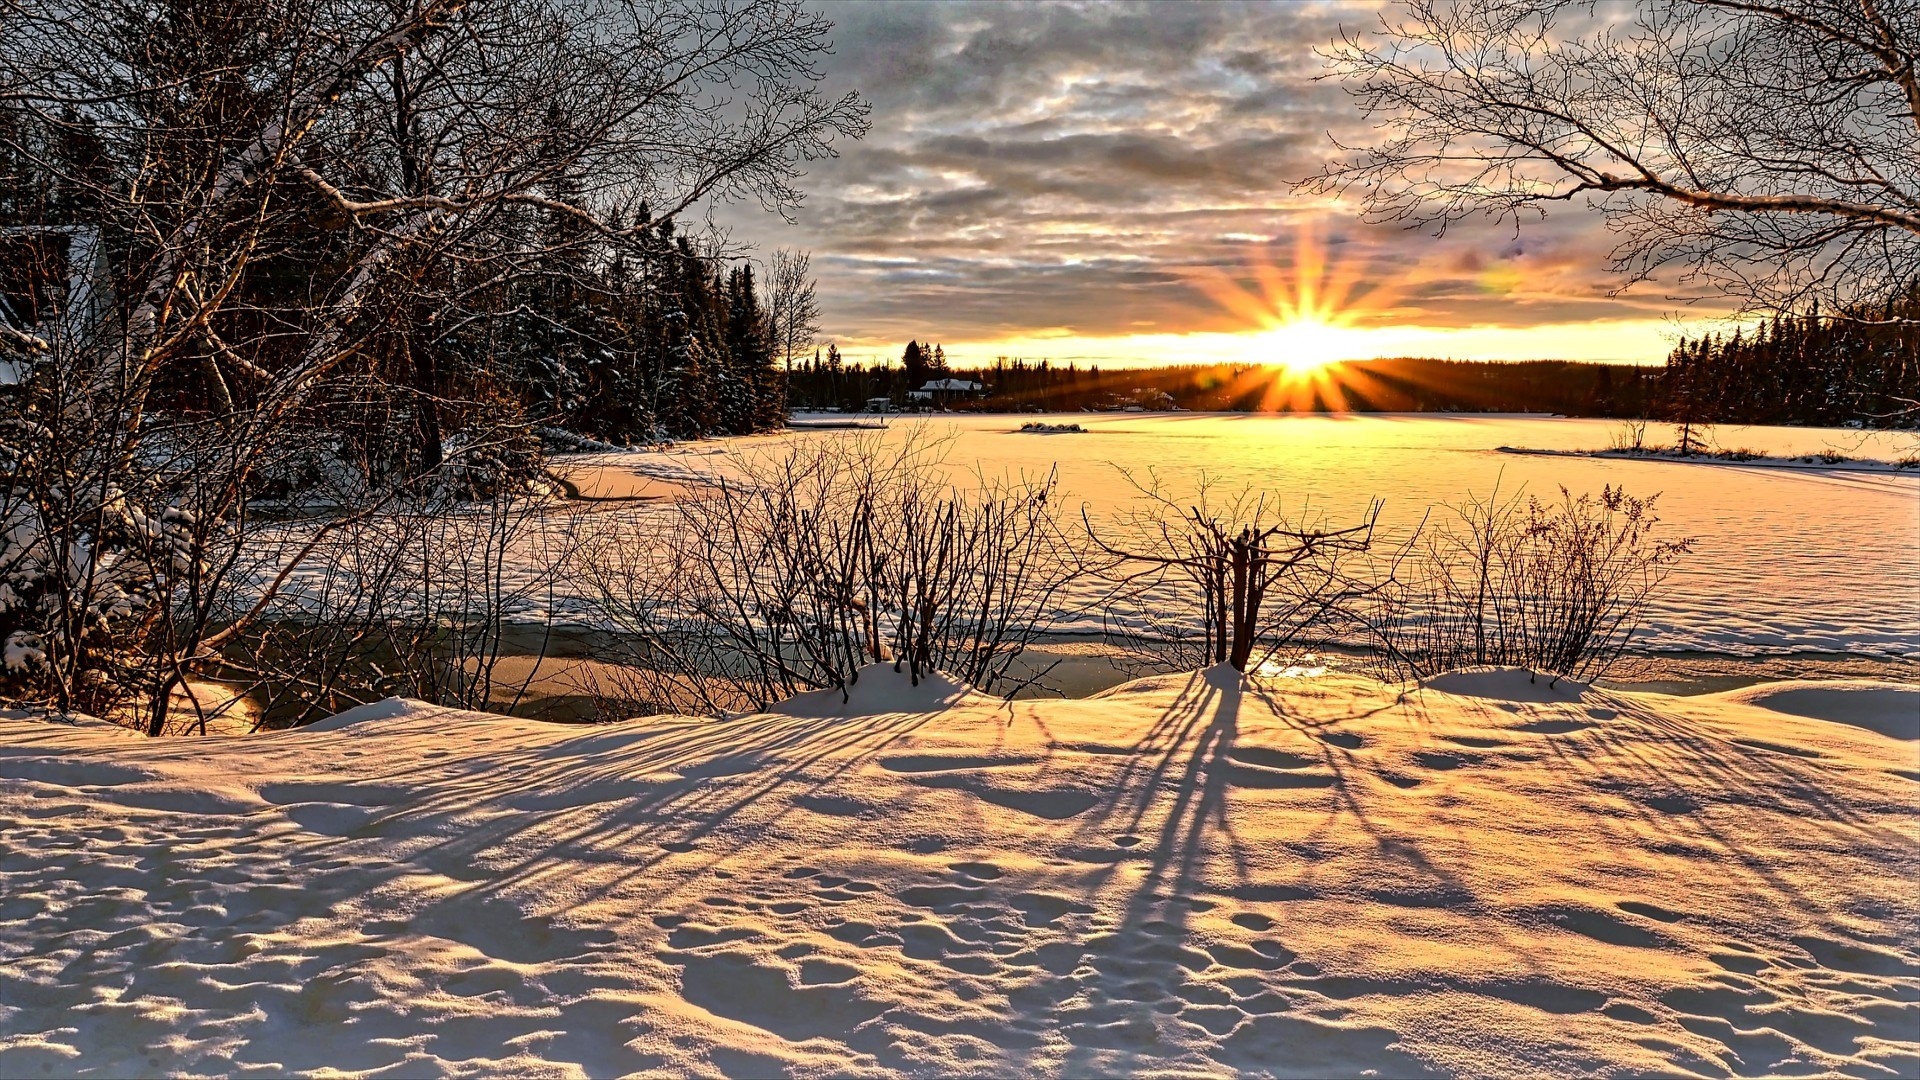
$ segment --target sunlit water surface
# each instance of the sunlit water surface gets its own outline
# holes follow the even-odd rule
[[[1499,447],[1585,451],[1607,447],[1620,427],[1616,421],[1505,416],[1122,414],[1052,416],[944,416],[892,419],[885,439],[941,438],[949,465],[990,475],[1037,476],[1055,469],[1064,498],[1101,518],[1138,497],[1121,470],[1153,471],[1170,491],[1189,491],[1203,478],[1228,490],[1245,486],[1277,493],[1287,511],[1325,517],[1331,523],[1359,520],[1373,499],[1384,500],[1383,525],[1396,532],[1414,524],[1435,505],[1490,494],[1557,496],[1562,485],[1576,495],[1616,484],[1637,495],[1657,494],[1662,535],[1695,540],[1635,643],[1641,649],[1745,654],[1843,652],[1920,657],[1920,476],[1697,463],[1514,455]],[[1718,446],[1781,456],[1832,451],[1860,458],[1898,459],[1920,448],[1915,434],[1798,428],[1720,427],[1710,436]],[[692,444],[681,452],[647,457],[703,471],[794,439],[846,438],[846,433],[809,431],[721,444]],[[1035,435],[1016,430],[1030,420],[1081,424],[1084,434]],[[1649,441],[1670,441],[1669,430],[1650,427]]]

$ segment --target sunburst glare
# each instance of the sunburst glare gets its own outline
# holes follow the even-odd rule
[[[1364,317],[1382,311],[1389,302],[1379,278],[1358,264],[1329,257],[1327,245],[1315,229],[1302,227],[1282,259],[1254,260],[1238,278],[1211,267],[1195,275],[1194,284],[1220,307],[1250,325],[1241,335],[1240,360],[1252,369],[1240,376],[1243,381],[1268,383],[1260,393],[1265,407],[1291,409],[1339,409],[1345,406],[1341,361],[1369,356],[1367,333],[1358,324]]]

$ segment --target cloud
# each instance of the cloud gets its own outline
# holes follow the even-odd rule
[[[1594,319],[1654,319],[1669,306],[1656,293],[1612,300],[1603,261],[1609,240],[1595,219],[1574,209],[1528,229],[1458,226],[1440,238],[1357,222],[1353,207],[1295,194],[1291,183],[1315,171],[1336,149],[1328,134],[1359,137],[1364,124],[1339,86],[1314,78],[1323,69],[1314,48],[1372,19],[1371,8],[1329,4],[1071,4],[826,2],[819,6],[837,25],[828,89],[858,88],[873,104],[873,133],[810,170],[808,199],[790,228],[736,206],[720,216],[744,238],[813,250],[828,335],[858,343],[904,342],[908,337],[977,342],[1068,334],[1089,338],[1251,329],[1191,284],[1198,271],[1252,280],[1262,266],[1291,267],[1306,236],[1375,308],[1356,313],[1356,325],[1413,324],[1437,328],[1558,326]]]

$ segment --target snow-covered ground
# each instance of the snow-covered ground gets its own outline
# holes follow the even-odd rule
[[[1574,450],[1544,450],[1503,446],[1500,452],[1523,455],[1578,457],[1756,468],[1773,468],[1830,473],[1914,473],[1920,470],[1920,459],[1902,460],[1887,460],[1854,458],[1836,452],[1811,453],[1794,456],[1776,456],[1741,450],[1683,453],[1673,448]]]
[[[94,725],[0,719],[0,1076],[337,1072],[381,1075],[912,1074],[1681,1075],[1920,1072],[1920,691],[1881,683],[1780,684],[1696,699],[1606,692],[1500,671],[1456,674],[1406,689],[1337,676],[1245,682],[1221,670],[1132,682],[1091,700],[1000,703],[936,679],[914,688],[888,668],[866,670],[850,703],[818,693],[765,715],[563,727],[388,701],[297,731],[248,738],[147,741]]]

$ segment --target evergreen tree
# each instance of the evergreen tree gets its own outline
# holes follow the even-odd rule
[[[903,352],[902,363],[908,389],[918,389],[927,381],[929,364],[927,357],[916,339],[909,342]]]
[[[678,437],[697,437],[719,432],[718,405],[711,367],[709,323],[713,300],[706,268],[685,237],[677,237],[669,252],[661,305],[662,336],[665,346],[664,364],[658,391],[659,413],[665,433]]]
[[[534,237],[535,257],[515,294],[511,330],[526,406],[534,418],[601,435],[591,407],[597,399],[590,392],[609,378],[604,370],[610,359],[603,342],[603,315],[588,260],[590,238],[585,225],[574,215],[558,209],[543,209]],[[568,206],[579,204],[578,184],[564,178],[552,184],[547,196]],[[549,124],[560,125],[557,109]]]
[[[726,298],[726,346],[728,355],[727,378],[721,393],[722,422],[729,432],[744,433],[778,427],[785,414],[785,392],[772,342],[771,328],[760,304],[751,267],[743,263],[728,275]]]
[[[1662,376],[1664,406],[1673,417],[1683,412],[1694,423],[1913,424],[1920,395],[1920,367],[1914,360],[1920,345],[1920,329],[1912,320],[1920,311],[1919,289],[1891,302],[1827,316],[1814,305],[1804,316],[1778,315],[1749,334],[1743,329],[1724,339],[1717,334],[1682,340],[1672,352]]]

